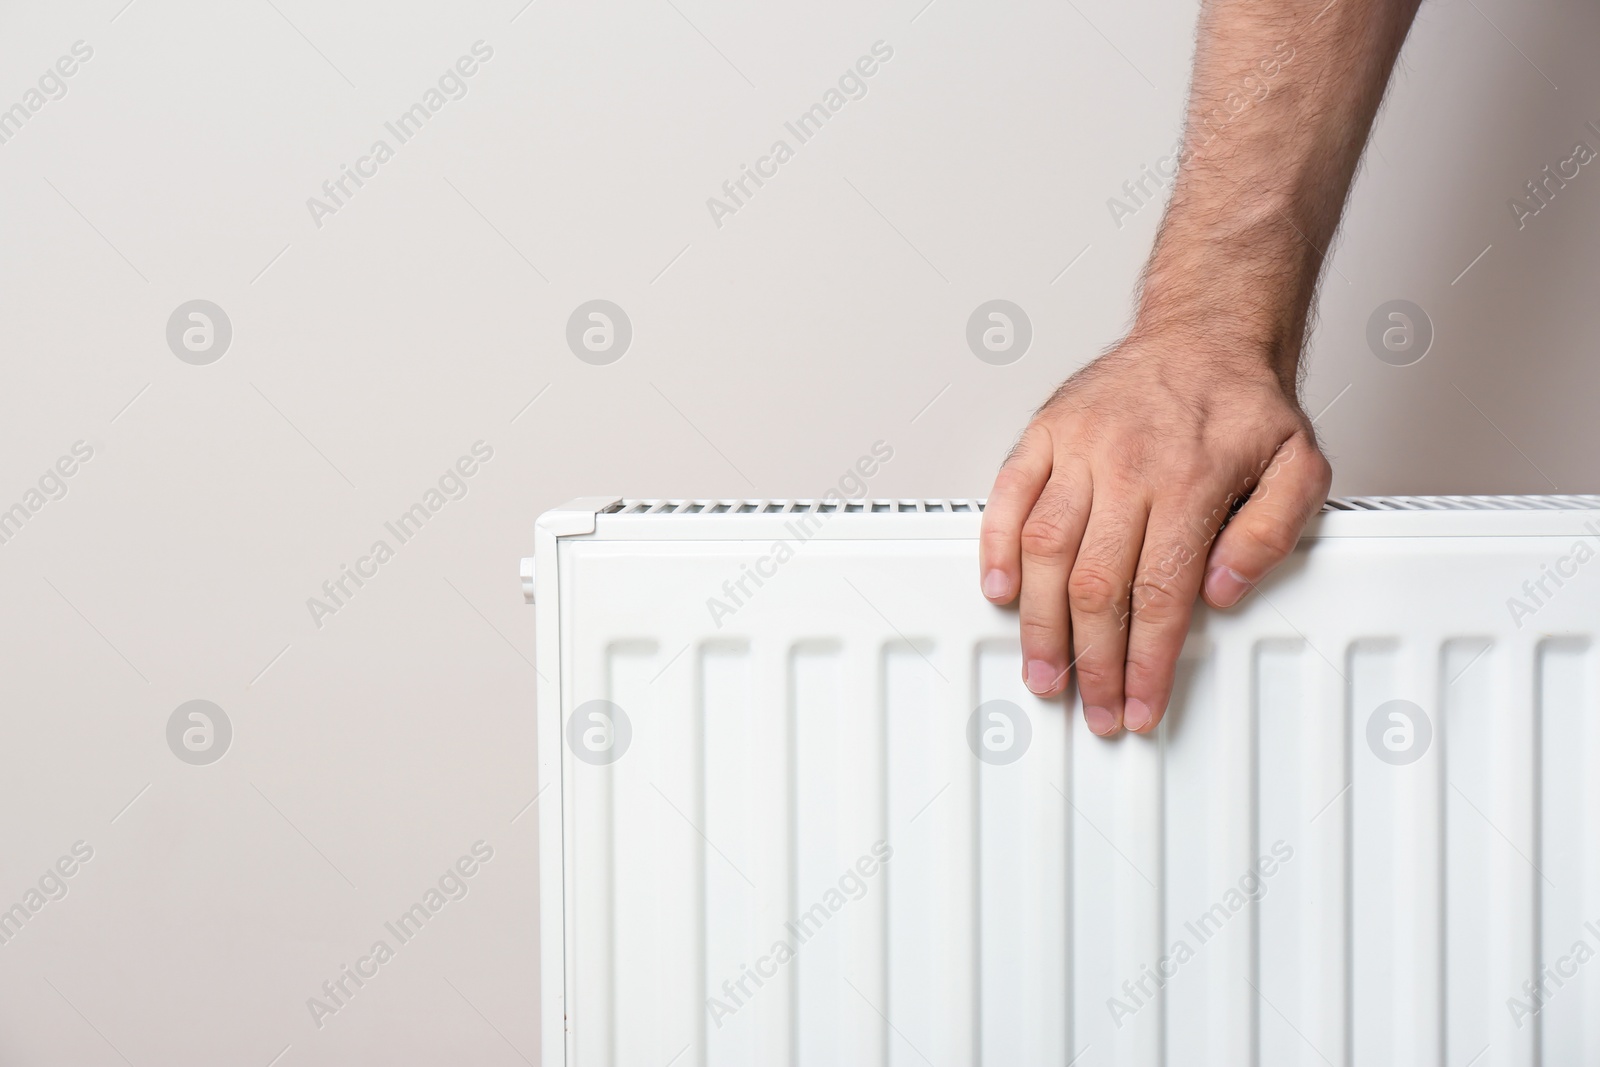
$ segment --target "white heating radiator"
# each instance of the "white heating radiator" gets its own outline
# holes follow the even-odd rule
[[[1332,502],[1311,524],[1296,555],[1238,609],[1197,614],[1171,709],[1154,736],[1094,737],[1069,700],[1037,700],[1021,684],[1016,612],[988,605],[977,590],[978,503],[965,501],[761,502],[579,500],[542,516],[523,580],[537,602],[543,1061],[546,1067],[797,1067],[1123,1065],[1483,1067],[1600,1064],[1600,561],[1600,497],[1354,499]]]

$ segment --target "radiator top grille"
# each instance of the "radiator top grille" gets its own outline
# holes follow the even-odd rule
[[[717,514],[738,515],[792,513],[966,513],[983,511],[986,499],[874,499],[842,501],[809,499],[623,499],[599,511],[606,515],[664,515]],[[1520,511],[1600,510],[1600,495],[1531,495],[1459,496],[1366,496],[1331,498],[1324,505],[1321,512]]]
[[[941,513],[982,512],[984,500],[880,499],[838,501],[808,499],[790,500],[759,499],[755,500],[696,500],[624,499],[602,510],[598,514],[654,515],[721,514],[739,515],[789,513]]]

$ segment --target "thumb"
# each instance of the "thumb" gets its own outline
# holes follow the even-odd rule
[[[1331,467],[1304,429],[1283,442],[1250,498],[1220,533],[1209,555],[1203,591],[1205,601],[1215,608],[1227,608],[1237,603],[1248,589],[1259,582],[1292,552],[1307,521],[1323,506],[1331,481]]]

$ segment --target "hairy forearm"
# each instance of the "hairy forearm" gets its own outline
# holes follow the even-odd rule
[[[1313,295],[1358,161],[1396,57],[1421,0],[1205,0],[1200,19],[1198,45],[1179,171],[1142,287],[1136,331],[1186,334],[1249,360],[1264,360],[1289,388],[1294,379]]]

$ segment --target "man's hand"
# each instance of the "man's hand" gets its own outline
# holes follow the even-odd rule
[[[1075,666],[1087,723],[1098,734],[1154,729],[1171,698],[1175,667],[1197,594],[1219,609],[1232,605],[1291,551],[1305,522],[1323,502],[1331,475],[1294,393],[1311,301],[1377,106],[1419,0],[1203,0],[1187,123],[1171,198],[1143,280],[1133,330],[1120,345],[1064,383],[1037,414],[997,477],[983,520],[979,578],[990,601],[1006,604],[1020,595],[1024,680],[1037,695],[1059,694]],[[1237,516],[1216,534],[1242,500]]]
[[[1215,607],[1229,607],[1293,550],[1302,526],[1324,501],[1332,474],[1296,401],[1262,358],[1254,363],[1231,355],[1206,358],[1182,339],[1154,337],[1131,340],[1069,379],[1039,411],[1000,471],[984,514],[980,552],[983,592],[997,604],[1019,597],[1025,680],[1031,692],[1050,697],[1065,688],[1069,664],[1075,667],[1087,724],[1097,734],[1150,730],[1160,721],[1172,693],[1175,666],[1199,592]],[[1249,499],[1217,537],[1235,504]]]

